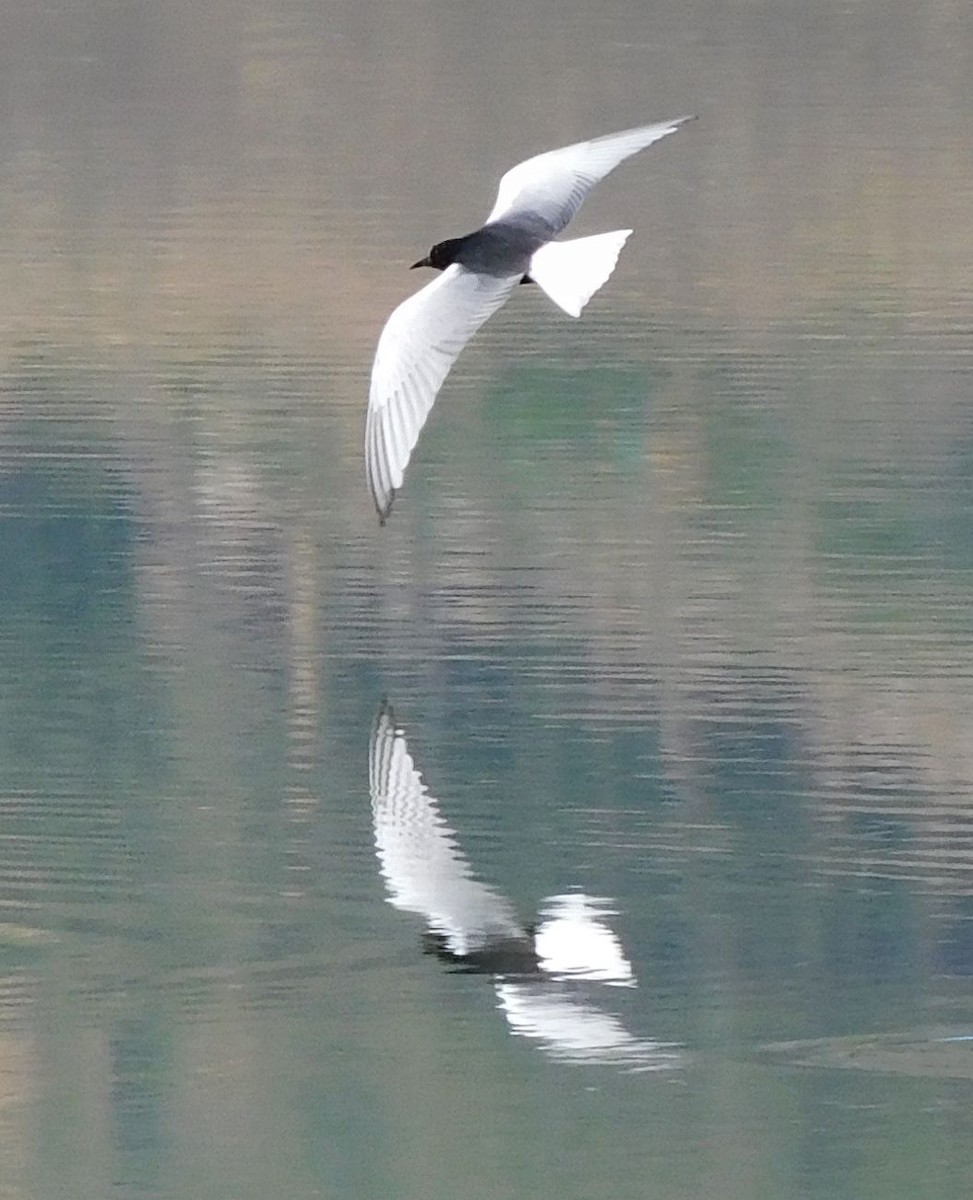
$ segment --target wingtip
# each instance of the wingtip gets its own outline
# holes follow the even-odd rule
[[[393,489],[383,503],[378,496],[373,493],[373,499],[378,517],[380,527],[384,527],[391,512],[396,493]]]
[[[380,744],[389,739],[394,739],[398,732],[398,728],[393,707],[387,696],[383,696],[373,719],[370,737],[370,755],[374,756]]]

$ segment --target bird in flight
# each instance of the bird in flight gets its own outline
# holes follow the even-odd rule
[[[398,909],[421,915],[425,920],[424,948],[457,969],[492,976],[497,1000],[512,1033],[538,1042],[548,1054],[563,1061],[612,1063],[644,1070],[668,1070],[681,1064],[678,1048],[633,1035],[585,986],[635,987],[635,975],[619,940],[606,921],[605,901],[577,892],[547,897],[536,924],[528,925],[519,919],[512,904],[498,891],[478,878],[435,799],[428,791],[390,706],[384,702],[375,719],[369,745],[369,777],[375,849],[390,903]]]
[[[466,343],[521,282],[535,282],[553,302],[574,318],[610,276],[631,230],[621,230],[565,241],[553,241],[577,212],[590,189],[627,158],[673,132],[694,117],[686,116],[597,138],[534,156],[507,171],[501,179],[496,201],[483,226],[470,234],[438,243],[413,267],[433,267],[442,274],[394,309],[380,336],[372,369],[365,433],[365,473],[380,520],[384,523],[438,391]]]

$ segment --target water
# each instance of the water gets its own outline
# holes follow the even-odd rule
[[[271,4],[13,6],[3,22],[0,159],[0,1197],[215,1197],[929,1197],[966,1200],[973,1177],[973,604],[973,222],[971,36],[965,5],[662,3],[443,5]],[[379,529],[363,480],[361,439],[369,360],[385,315],[417,282],[405,269],[437,239],[471,229],[490,207],[499,174],[531,151],[688,110],[701,120],[618,171],[590,200],[571,232],[635,227],[615,276],[577,324],[526,288],[484,328],[447,382],[386,529]],[[382,864],[369,782],[369,737],[384,698],[391,703],[448,852],[443,861],[525,929],[587,896],[617,977],[557,979],[458,969]]]

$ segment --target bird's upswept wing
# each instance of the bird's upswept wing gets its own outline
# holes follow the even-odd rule
[[[464,957],[496,938],[523,938],[525,933],[507,902],[497,892],[475,879],[456,843],[455,837],[427,790],[409,752],[404,733],[396,728],[393,711],[386,703],[375,720],[369,748],[369,776],[376,850],[392,905],[424,916],[433,930],[444,937],[450,953]]]
[[[519,281],[519,276],[500,278],[468,271],[454,263],[432,282],[397,306],[381,333],[372,370],[365,434],[366,475],[375,504],[382,520],[389,514],[396,490],[401,486],[406,467],[438,392],[454,362],[470,338],[505,301]]]
[[[686,116],[600,137],[534,156],[508,170],[501,179],[496,202],[487,219],[487,223],[526,213],[539,215],[551,228],[552,236],[563,229],[579,209],[588,192],[625,159],[675,131],[694,117]]]

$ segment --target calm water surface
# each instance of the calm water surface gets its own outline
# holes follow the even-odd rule
[[[973,1182],[973,31],[965,4],[721,3],[420,3],[7,5],[0,71],[0,1196],[24,1200],[121,1197],[585,1198],[967,1198]],[[361,441],[371,350],[390,308],[417,285],[405,268],[437,240],[480,223],[502,171],[533,151],[690,110],[701,120],[622,168],[592,197],[572,231],[636,228],[611,282],[576,324],[526,288],[483,331],[447,383],[386,529],[379,529],[363,480]],[[616,966],[601,977],[458,970],[435,933],[430,885],[448,887],[470,925],[496,911],[524,932],[584,903]],[[414,773],[377,784],[368,756],[384,700]]]

